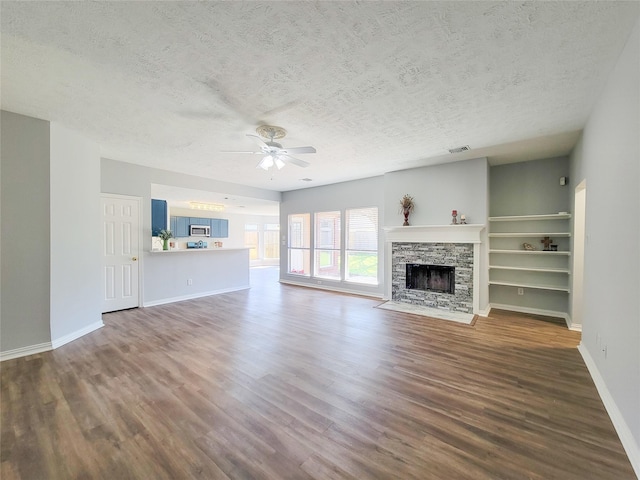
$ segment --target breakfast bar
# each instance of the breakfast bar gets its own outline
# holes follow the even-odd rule
[[[249,289],[249,248],[207,248],[156,250],[150,251],[145,256],[145,273],[143,297],[143,306],[147,307],[240,290]]]

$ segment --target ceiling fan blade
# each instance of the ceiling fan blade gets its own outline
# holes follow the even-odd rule
[[[246,136],[254,138],[258,143],[261,147],[269,148],[267,144],[262,140],[262,138],[257,135],[251,134],[246,134]]]
[[[298,147],[286,148],[282,150],[283,153],[288,154],[297,154],[312,153],[316,153],[316,149],[314,147],[310,146],[307,146],[303,147]]]
[[[225,153],[244,154],[263,154],[263,152],[261,151],[257,152],[253,151],[222,151],[219,153]]]
[[[280,153],[279,157],[282,161],[286,163],[290,163],[301,167],[307,167],[310,165],[309,162],[292,157],[288,155]]]

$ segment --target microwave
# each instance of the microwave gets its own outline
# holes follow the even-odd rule
[[[208,225],[190,225],[190,236],[210,237],[210,226]]]

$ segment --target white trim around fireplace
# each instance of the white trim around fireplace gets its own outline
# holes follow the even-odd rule
[[[459,225],[432,225],[389,227],[384,227],[385,237],[385,288],[384,299],[388,300],[392,299],[392,243],[397,242],[430,243],[446,243],[473,244],[474,255],[473,264],[473,314],[482,314],[479,304],[480,280],[480,246],[482,242],[481,237],[482,232],[485,228],[485,224],[469,224]]]

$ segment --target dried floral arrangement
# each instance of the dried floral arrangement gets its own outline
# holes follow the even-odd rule
[[[409,194],[405,194],[400,201],[400,205],[401,209],[403,212],[407,211],[410,213],[413,211],[415,206],[413,197]]]

